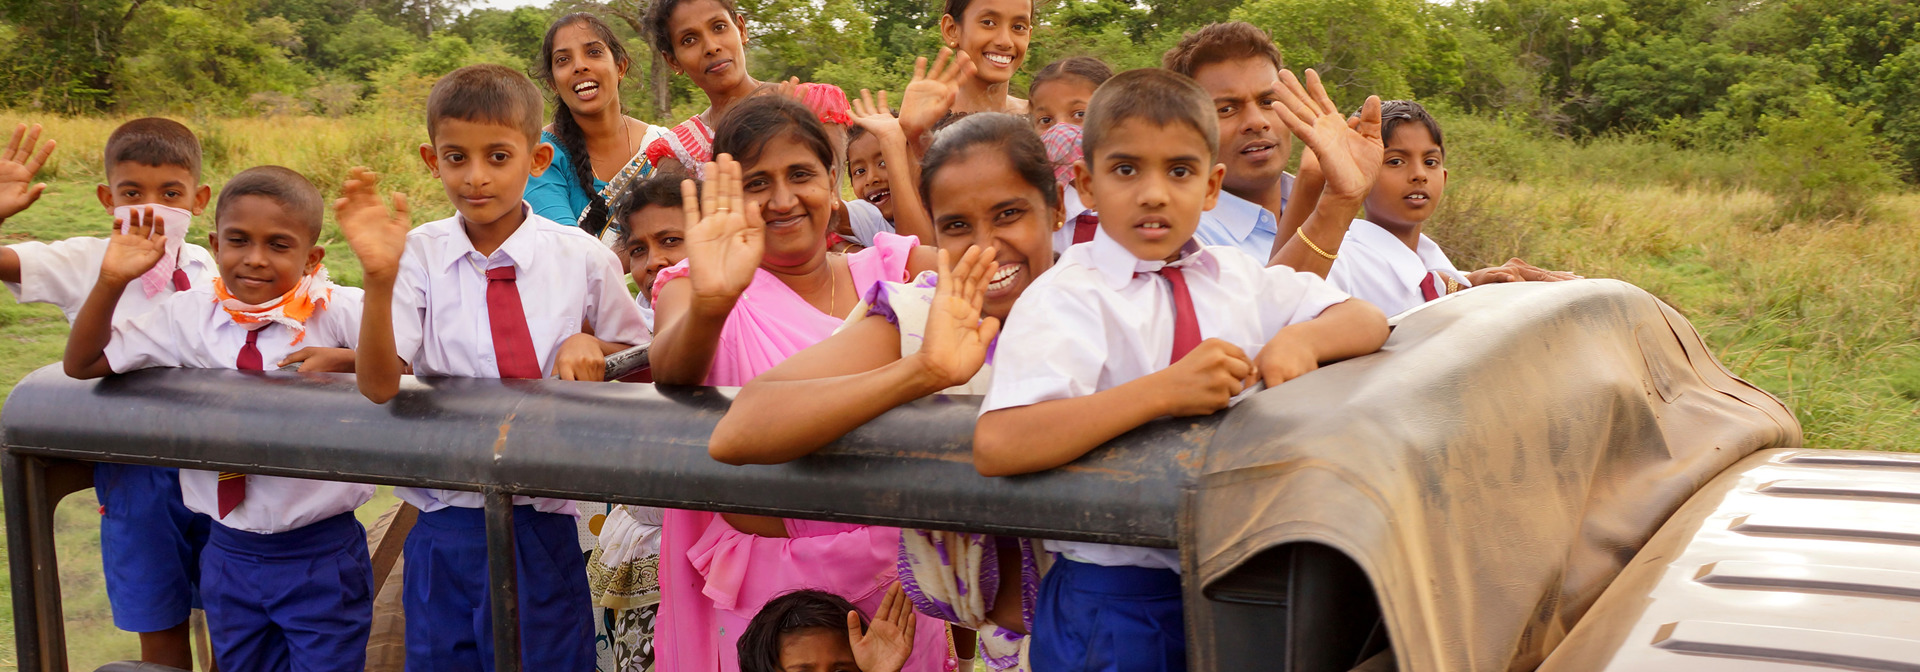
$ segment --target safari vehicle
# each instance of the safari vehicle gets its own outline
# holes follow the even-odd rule
[[[509,501],[514,494],[1180,549],[1192,670],[1649,670],[1920,669],[1920,550],[1920,461],[1896,454],[1802,450],[1799,424],[1778,400],[1727,373],[1683,316],[1645,292],[1616,281],[1485,286],[1401,315],[1383,352],[1325,368],[1208,417],[1154,421],[1060,470],[1013,478],[978,477],[968,455],[977,398],[932,397],[888,413],[819,454],[784,466],[730,467],[709,459],[703,445],[729,401],[729,390],[537,381],[411,379],[389,405],[367,404],[346,376],[157,369],[82,383],[43,368],[18,385],[4,408],[4,483],[20,670],[67,669],[51,520],[59,498],[87,486],[84,462],[111,461],[478,491],[487,495],[499,670],[517,670]],[[395,543],[374,552],[390,568]],[[275,431],[259,432],[261,416],[275,418]]]

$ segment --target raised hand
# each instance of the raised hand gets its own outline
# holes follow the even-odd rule
[[[765,224],[761,217],[759,204],[747,201],[742,194],[742,168],[729,154],[722,154],[705,166],[706,184],[699,197],[695,197],[695,186],[691,180],[683,181],[682,188],[689,278],[693,295],[693,309],[714,316],[725,316],[752,281],[763,257],[765,245]]]
[[[957,99],[960,83],[967,77],[971,77],[976,69],[965,51],[954,57],[952,49],[942,48],[929,71],[925,57],[916,59],[913,77],[901,96],[900,122],[909,139],[919,138],[947,115]]]
[[[859,97],[851,101],[854,123],[860,126],[876,136],[883,144],[892,140],[905,140],[905,132],[899,119],[893,115],[888,105],[888,91],[879,91],[876,104],[875,95],[867,89],[861,89]]]
[[[1283,71],[1275,92],[1280,101],[1274,108],[1292,133],[1301,139],[1314,154],[1326,182],[1325,194],[1332,198],[1354,202],[1363,200],[1371,189],[1383,162],[1384,145],[1380,132],[1380,99],[1370,95],[1357,118],[1350,119],[1340,113],[1326,92],[1316,71],[1308,68],[1305,86],[1291,71]]]
[[[154,267],[165,256],[166,224],[164,218],[156,215],[151,207],[131,210],[131,221],[116,219],[114,231],[103,259],[100,274],[100,282],[124,286]]]
[[[341,231],[361,263],[366,279],[391,282],[397,275],[410,226],[410,211],[404,194],[392,193],[393,207],[391,212],[376,192],[378,175],[365,167],[355,167],[349,171],[349,177],[343,185],[341,197],[334,202],[334,208]]]
[[[0,221],[9,218],[28,208],[39,199],[46,187],[45,183],[31,183],[32,178],[43,167],[56,145],[51,139],[39,144],[42,127],[36,123],[30,128],[25,124],[20,124],[13,133],[4,154],[0,154]]]
[[[943,388],[964,384],[973,378],[984,364],[988,347],[998,332],[1000,325],[997,317],[980,318],[989,279],[999,266],[993,260],[996,249],[971,246],[961,257],[957,266],[952,265],[950,251],[939,250],[937,268],[939,278],[928,317],[922,346],[917,355],[930,371],[944,379]]]
[[[889,589],[872,621],[862,634],[859,611],[848,612],[849,639],[856,663],[862,672],[899,672],[912,652],[916,626],[915,612],[897,581]]]

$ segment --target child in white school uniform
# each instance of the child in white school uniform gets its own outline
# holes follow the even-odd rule
[[[1444,137],[1436,120],[1416,101],[1394,100],[1381,105],[1381,133],[1386,146],[1382,166],[1365,203],[1367,219],[1352,220],[1326,278],[1339,289],[1378,306],[1388,315],[1397,314],[1430,301],[1477,285],[1513,281],[1558,281],[1580,277],[1571,273],[1542,270],[1516,258],[1504,265],[1466,273],[1457,270],[1438,244],[1423,232],[1425,222],[1435,211],[1446,186]]]
[[[210,526],[207,517],[190,512],[181,500],[178,469],[102,462],[93,466],[95,491],[102,505],[101,542],[103,572],[115,627],[140,634],[142,661],[181,667],[192,666],[187,621],[191,608],[198,608],[198,558]],[[119,322],[143,315],[178,292],[207,287],[216,275],[214,259],[203,247],[185,241],[190,218],[203,212],[212,192],[200,182],[201,147],[191,131],[176,121],[147,117],[122,124],[109,136],[104,154],[105,182],[95,190],[102,208],[125,220],[133,206],[150,206],[176,225],[167,229],[165,257],[123,292],[114,315]],[[105,237],[83,236],[52,242],[26,242],[0,248],[0,282],[22,303],[47,303],[58,307],[72,323],[94,287],[109,240]],[[15,132],[4,156],[0,156],[0,221],[14,216],[30,207],[46,187],[30,182],[55,147],[51,140],[36,146],[41,131],[21,125]]]
[[[222,190],[211,240],[221,274],[211,287],[176,293],[149,312],[116,325],[112,320],[123,291],[165,256],[167,222],[147,208],[137,209],[125,229],[111,238],[95,284],[72,328],[64,361],[67,373],[80,379],[143,368],[178,367],[260,371],[301,359],[309,370],[351,371],[360,311],[360,291],[329,283],[317,242],[324,212],[319,192],[297,172],[266,165],[237,174]],[[374,495],[371,485],[181,469],[179,477],[186,507],[215,519],[199,568],[216,664],[228,670],[299,670],[363,670],[372,612],[371,573],[365,532],[351,513]]]
[[[1092,242],[1069,248],[1050,271],[1033,282],[1013,309],[997,347],[996,370],[974,436],[974,461],[981,474],[999,476],[1036,472],[1066,465],[1121,434],[1158,417],[1212,414],[1257,379],[1275,386],[1332,361],[1373,352],[1386,340],[1386,324],[1378,309],[1339,292],[1316,276],[1266,264],[1229,247],[1202,247],[1192,239],[1201,215],[1217,198],[1224,170],[1216,162],[1218,127],[1207,94],[1188,78],[1165,70],[1136,70],[1116,76],[1098,90],[1089,109],[1084,139],[1085,159],[1076,166],[1081,197],[1101,214],[1101,229]],[[1031,660],[1035,670],[1186,669],[1178,554],[1167,550],[1048,541],[1061,558],[1043,580],[1032,633]]]
[[[404,366],[420,376],[601,380],[605,356],[651,340],[614,252],[590,235],[532,214],[522,198],[529,176],[545,171],[553,150],[539,141],[543,103],[539,89],[521,73],[495,64],[457,69],[434,84],[427,103],[429,144],[420,149],[428,168],[440,179],[458,214],[409,230],[406,200],[396,193],[392,214],[375,192],[376,176],[362,167],[354,169],[335,205],[338,221],[365,270],[367,301],[356,374],[363,395],[380,404],[396,396]],[[406,668],[412,671],[493,669],[491,619],[482,495],[471,492],[402,488],[395,492],[422,512],[405,545]],[[594,666],[594,629],[584,559],[577,540],[573,504],[565,499],[514,497],[523,666],[530,670],[589,670]]]

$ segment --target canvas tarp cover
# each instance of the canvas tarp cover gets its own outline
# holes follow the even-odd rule
[[[1716,474],[1757,449],[1799,445],[1802,431],[1789,410],[1767,393],[1733,376],[1716,361],[1697,332],[1679,313],[1639,288],[1613,280],[1485,286],[1402,315],[1383,354],[1345,363],[1255,397],[1231,411],[1218,427],[1191,498],[1182,541],[1200,586],[1215,582],[1261,551],[1296,542],[1322,543],[1350,557],[1369,576],[1402,671],[1532,669],[1538,665],[1670,514]],[[1211,629],[1203,624],[1196,631],[1203,649]]]

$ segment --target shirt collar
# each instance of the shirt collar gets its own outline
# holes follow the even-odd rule
[[[466,233],[464,217],[457,212],[453,220],[454,234],[446,237],[444,242],[446,255],[445,265],[449,267],[473,257],[478,261],[485,262],[504,255],[510,264],[522,272],[530,272],[536,256],[536,240],[538,224],[547,220],[532,213],[530,206],[523,200],[522,207],[524,221],[496,251],[492,257],[481,256]],[[477,267],[482,270],[499,265],[482,263]]]
[[[1277,220],[1274,214],[1257,204],[1222,190],[1219,194],[1216,206],[1206,214],[1213,217],[1228,234],[1236,241],[1243,241],[1249,238],[1255,230],[1260,230],[1277,233]]]
[[[1064,221],[1070,225],[1079,215],[1090,210],[1086,207],[1073,186],[1069,185],[1063,188],[1063,197],[1062,201],[1064,216]]]
[[[1363,219],[1356,219],[1350,227],[1350,235],[1357,236],[1359,241],[1369,248],[1379,250],[1385,258],[1395,278],[1410,287],[1419,285],[1430,270],[1423,256],[1408,248],[1403,240],[1379,225]],[[1432,245],[1437,249],[1436,245],[1422,235],[1421,246]]]
[[[1158,260],[1141,260],[1122,245],[1108,236],[1103,229],[1096,231],[1091,245],[1092,263],[1109,287],[1116,290],[1123,288],[1138,274],[1155,273],[1165,267],[1199,270],[1211,276],[1217,274],[1219,264],[1209,249],[1203,246],[1195,239],[1189,239],[1180,250],[1180,258],[1171,263]]]

